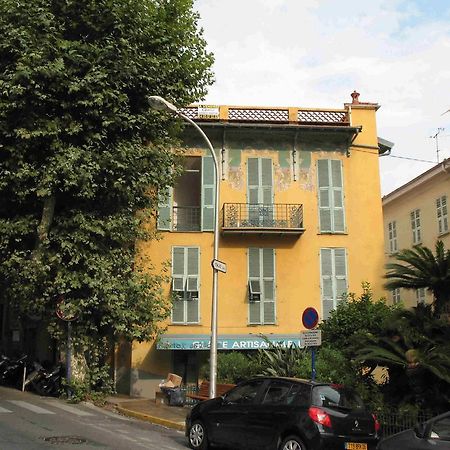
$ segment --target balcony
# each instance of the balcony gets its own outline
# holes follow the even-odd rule
[[[260,204],[238,203],[225,203],[222,212],[222,234],[271,234],[294,235],[298,236],[304,233],[303,222],[303,207],[299,204]]]
[[[173,231],[201,231],[201,208],[197,206],[177,206],[173,208],[173,216],[172,214],[173,222]]]

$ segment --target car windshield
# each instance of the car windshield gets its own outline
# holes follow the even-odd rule
[[[312,404],[315,406],[332,408],[355,409],[364,409],[364,405],[361,399],[354,391],[339,385],[321,385],[313,388],[312,395]]]

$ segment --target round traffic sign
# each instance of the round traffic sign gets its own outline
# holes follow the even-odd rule
[[[304,311],[302,315],[302,322],[303,326],[307,329],[312,329],[316,327],[318,323],[319,319],[319,315],[316,309],[312,307],[307,307]]]

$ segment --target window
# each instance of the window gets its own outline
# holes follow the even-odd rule
[[[448,232],[449,228],[448,227],[448,219],[447,200],[447,196],[444,195],[436,200],[437,217],[438,223],[438,230],[439,234],[443,234],[447,232]]]
[[[199,317],[199,247],[172,247],[172,291],[174,295],[172,314],[172,322],[178,324],[199,323]]]
[[[262,404],[277,405],[286,405],[291,404],[296,395],[297,391],[292,395],[290,395],[293,385],[289,383],[276,380],[271,382],[262,399]]]
[[[420,288],[416,290],[417,305],[418,304],[424,304],[425,302],[426,295],[425,292],[425,288]]]
[[[318,174],[319,228],[321,232],[345,232],[345,221],[343,191],[343,185],[342,162],[339,160],[330,160],[324,159],[318,161]]]
[[[259,379],[261,380],[253,380],[246,383],[238,386],[225,395],[225,399],[228,403],[241,404],[249,404],[253,402],[257,395],[265,380]]]
[[[158,229],[172,231],[212,231],[214,226],[215,178],[214,162],[212,157],[186,157],[184,160],[184,170],[182,174],[178,179],[174,188],[168,188],[162,191],[159,196],[158,213]]]
[[[249,222],[251,226],[273,226],[273,215],[274,210],[273,203],[273,175],[272,160],[269,158],[248,158],[247,163],[247,179],[248,189],[247,193]]]
[[[420,211],[419,208],[410,213],[411,220],[411,224],[413,239],[413,244],[417,244],[421,243],[422,239],[421,234]]]
[[[249,311],[249,324],[275,324],[275,319],[276,308],[275,301],[275,254],[274,249],[266,248],[249,248],[248,253],[248,289]]]
[[[336,308],[338,302],[346,291],[348,287],[347,282],[347,263],[346,250],[343,248],[323,248],[320,250],[321,282],[322,312],[322,318],[327,319],[331,311]]]
[[[390,253],[394,253],[398,251],[397,242],[397,236],[396,223],[397,222],[393,221],[388,224],[388,227],[389,248]]]
[[[393,304],[397,304],[400,303],[401,299],[400,298],[400,290],[401,289],[397,288],[393,290],[392,291],[392,298]]]

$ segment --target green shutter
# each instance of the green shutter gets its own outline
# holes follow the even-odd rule
[[[273,249],[267,248],[249,248],[248,253],[249,284],[258,285],[261,290],[261,294],[260,301],[255,302],[250,299],[249,306],[249,324],[274,324],[276,320],[275,285],[275,254]]]
[[[174,297],[172,309],[172,323],[184,323],[184,299],[185,291],[184,293],[185,285],[185,247],[172,247],[172,278],[173,282],[172,286],[174,292],[180,291],[179,295],[175,296]]]
[[[342,162],[339,160],[331,160],[331,171],[332,191],[333,203],[332,201],[333,215],[333,232],[344,232],[345,230],[344,204],[343,199],[342,165]]]
[[[324,159],[318,161],[318,177],[319,225],[320,232],[345,232],[345,219],[343,189],[342,164],[341,160],[332,160]]]
[[[336,304],[342,297],[342,295],[346,293],[348,289],[347,278],[347,268],[346,253],[345,249],[339,248],[341,249],[334,249],[334,264],[335,268],[336,288]]]
[[[347,291],[348,287],[347,274],[347,263],[346,250],[342,248],[323,248],[320,253],[321,257],[321,280],[322,302],[322,318],[327,319],[331,311],[336,307],[338,302]]]
[[[199,323],[199,248],[195,247],[173,247],[172,252],[172,269],[173,289],[181,291],[179,297],[174,299],[172,311],[172,323]],[[174,288],[182,286],[182,290]]]
[[[263,290],[263,324],[271,324],[275,323],[276,317],[275,290],[275,254],[274,249],[266,248],[261,249],[263,266],[262,264]]]
[[[321,232],[328,232],[332,231],[331,212],[330,189],[330,184],[329,167],[328,160],[321,159],[317,161],[318,173],[319,216],[319,228]]]
[[[165,188],[167,189],[162,190],[158,197],[158,215],[157,226],[159,230],[171,230],[172,216],[172,195],[173,189],[170,187]]]
[[[332,249],[324,249],[326,248],[320,250],[321,276],[321,286],[322,308],[322,319],[327,319],[331,311],[334,307],[334,300],[333,277],[333,259]]]
[[[259,287],[261,290],[260,275],[260,252],[258,248],[248,248],[248,264],[249,282],[256,281],[259,283]],[[249,295],[249,324],[261,324],[261,301],[252,301]]]
[[[215,181],[215,172],[214,161],[212,157],[202,157],[202,200],[201,198],[202,206],[202,216],[201,220],[202,226],[202,231],[213,231],[214,227]]]

